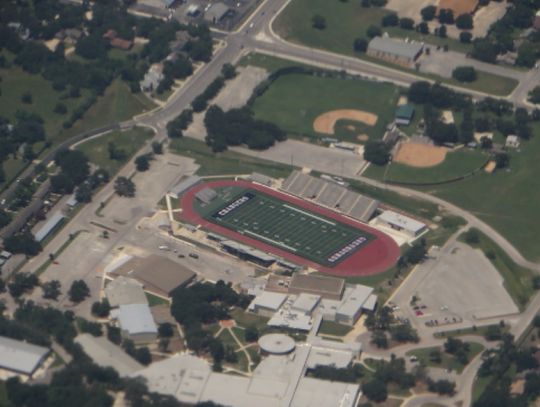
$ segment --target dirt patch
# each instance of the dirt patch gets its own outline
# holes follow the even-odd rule
[[[219,322],[220,326],[224,328],[231,328],[235,326],[236,326],[236,324],[234,320],[232,319],[228,320],[223,320]]]
[[[377,122],[378,116],[368,112],[356,110],[335,110],[323,114],[316,118],[313,125],[315,131],[318,132],[328,134],[334,134],[334,126],[337,120],[345,119],[362,122],[372,126]]]
[[[44,43],[47,47],[49,50],[53,51],[55,50],[57,46],[60,41],[60,40],[55,38],[48,41],[45,41]]]
[[[348,129],[352,131],[356,130],[356,127],[353,125],[348,125],[347,128]]]
[[[398,152],[392,161],[398,162],[417,167],[430,167],[441,163],[444,161],[446,154],[450,149],[443,147],[430,146],[417,143],[409,142],[401,145]]]
[[[357,139],[361,141],[367,141],[369,138],[369,136],[365,134],[362,134],[357,136]]]
[[[492,161],[491,161],[486,165],[485,170],[486,172],[491,173],[493,172],[496,166],[496,163]]]

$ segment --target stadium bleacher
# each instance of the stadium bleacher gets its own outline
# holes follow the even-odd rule
[[[379,205],[380,202],[351,191],[347,188],[325,179],[312,177],[295,170],[291,174],[282,184],[282,189],[292,194],[305,199],[312,200],[319,204],[330,208],[334,210],[338,209],[344,214],[363,222],[368,222]]]

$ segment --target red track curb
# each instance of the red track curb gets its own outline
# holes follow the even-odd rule
[[[206,228],[236,240],[258,248],[264,251],[275,254],[289,260],[326,273],[341,276],[360,276],[378,273],[387,270],[395,264],[400,254],[400,249],[394,240],[383,232],[332,211],[261,185],[243,181],[222,180],[205,183],[192,188],[183,195],[181,201],[182,212],[181,217],[192,223],[201,225]],[[193,203],[196,193],[206,187],[211,188],[228,187],[226,186],[244,187],[260,191],[311,211],[377,236],[375,240],[366,245],[331,269],[293,254],[203,219],[193,208]]]

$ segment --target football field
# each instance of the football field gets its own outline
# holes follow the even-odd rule
[[[373,240],[374,236],[364,231],[328,218],[258,191],[246,189],[232,197],[228,195],[227,203],[223,204],[205,215],[205,219],[254,239],[258,240],[328,267],[333,267]]]

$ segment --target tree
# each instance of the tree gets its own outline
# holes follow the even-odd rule
[[[415,23],[413,19],[407,18],[401,18],[399,21],[400,24],[400,28],[407,30],[413,30],[415,25]]]
[[[145,366],[149,365],[152,361],[152,357],[148,347],[143,347],[136,349],[133,355],[132,356],[140,363]]]
[[[382,166],[387,164],[390,159],[390,155],[389,153],[390,149],[388,145],[382,141],[376,140],[370,140],[365,144],[364,151],[364,159],[374,164]]]
[[[312,27],[317,29],[320,30],[324,30],[326,27],[326,21],[324,17],[319,14],[315,14],[312,18],[311,20],[312,22]]]
[[[113,343],[119,345],[120,345],[122,341],[121,329],[120,328],[107,325],[107,339]]]
[[[507,153],[500,153],[495,156],[496,168],[497,168],[501,169],[506,167],[509,165],[510,157]]]
[[[440,395],[452,395],[455,391],[456,384],[455,382],[451,382],[447,380],[439,380],[435,382],[431,380],[428,383],[428,387],[429,391],[437,393]]]
[[[36,157],[36,155],[33,149],[32,145],[26,145],[24,149],[23,156],[23,160],[26,161],[33,161]]]
[[[166,130],[167,128],[167,133],[169,138],[179,138],[183,137],[183,133],[182,131],[183,127],[181,123],[175,119],[167,123]],[[202,109],[197,111],[203,111],[205,107]]]
[[[31,93],[30,92],[26,92],[22,94],[21,98],[21,102],[25,104],[32,104],[33,102],[33,98]]]
[[[221,75],[227,80],[235,78],[237,75],[236,69],[233,64],[227,63],[222,66]]]
[[[379,403],[384,401],[388,398],[388,394],[386,384],[382,381],[377,379],[373,379],[372,381],[366,382],[362,385],[362,390],[366,397],[375,402]]]
[[[383,27],[387,27],[398,26],[399,24],[399,18],[397,14],[395,13],[390,13],[382,18],[382,25]]]
[[[355,51],[358,52],[366,52],[368,45],[368,41],[363,38],[355,38],[353,46]]]
[[[441,352],[438,350],[434,350],[429,353],[429,358],[433,363],[440,364],[442,361]]]
[[[135,160],[136,167],[137,171],[143,172],[149,170],[150,166],[149,159],[147,154],[145,154],[137,157]]]
[[[457,17],[455,21],[457,28],[464,30],[468,30],[473,28],[473,19],[471,15],[466,13],[467,14],[462,14]]]
[[[16,274],[12,280],[8,285],[9,292],[12,297],[17,298],[26,292],[30,291],[39,284],[39,280],[37,275],[27,272],[21,272]]]
[[[437,8],[436,6],[428,6],[422,9],[421,9],[420,13],[424,21],[432,21],[436,14]]]
[[[108,147],[109,159],[112,160],[116,160],[121,161],[126,159],[127,157],[127,151],[123,149],[120,149],[116,148],[116,144],[112,141],[108,141]]]
[[[449,9],[441,9],[440,11],[439,9],[439,14],[438,19],[441,24],[454,24],[454,15],[453,10]]]
[[[540,288],[540,275],[535,275],[532,280],[533,286],[533,287],[535,290],[539,290]],[[540,321],[538,321],[538,325],[537,327],[540,327]],[[536,326],[536,322],[535,325]]]
[[[118,177],[115,181],[114,189],[119,196],[131,197],[130,198],[135,196],[136,188],[134,182],[129,179],[125,177]]]
[[[467,44],[468,44],[472,42],[472,33],[468,32],[460,32],[459,37],[460,42]]]
[[[438,34],[440,38],[446,38],[447,36],[447,29],[445,25],[442,25],[439,29]]]
[[[476,81],[477,77],[477,74],[475,68],[471,66],[463,66],[455,68],[452,72],[452,77],[461,82],[472,82]]]
[[[384,332],[380,331],[375,331],[372,333],[372,337],[371,341],[377,348],[381,349],[387,349],[388,347],[388,340],[387,336]]]
[[[523,66],[531,68],[535,65],[539,55],[538,48],[537,44],[534,44],[530,42],[526,42],[518,49],[518,55],[516,59],[516,65]]]
[[[471,57],[487,63],[495,63],[497,55],[498,55],[498,51],[495,45],[491,40],[487,39],[480,39],[482,38],[473,40],[473,49],[471,53]]]
[[[370,38],[374,38],[382,35],[382,31],[381,31],[380,27],[374,25],[370,25],[367,29],[366,31],[366,35]]]
[[[248,342],[256,342],[259,338],[259,332],[256,326],[254,325],[250,325],[246,328],[245,333],[245,340]]]
[[[431,84],[426,81],[418,81],[420,82],[415,82],[410,85],[408,92],[408,100],[413,103],[422,104],[426,103],[430,100]]]
[[[409,325],[394,325],[390,329],[391,338],[396,341],[402,343],[408,342],[412,342],[417,343],[419,340],[419,338],[416,330]]]
[[[82,280],[75,280],[72,284],[70,289],[68,293],[70,301],[77,303],[84,301],[85,298],[90,296],[90,291],[88,285]]]
[[[159,325],[158,330],[159,336],[163,338],[169,338],[173,336],[174,336],[173,324],[169,323],[163,323]]]
[[[158,345],[159,349],[163,352],[166,352],[170,342],[170,340],[166,338],[163,338],[159,340],[159,344]]]
[[[425,35],[429,34],[429,27],[427,23],[425,22],[423,22],[419,24],[417,28],[420,33]]]
[[[43,291],[43,298],[51,299],[56,301],[58,297],[61,293],[60,289],[61,287],[61,283],[57,280],[52,280],[42,284],[41,287]]]
[[[485,336],[485,339],[489,341],[495,341],[500,340],[502,336],[502,332],[500,326],[496,325],[489,325],[487,329]]]
[[[91,312],[97,316],[98,317],[103,318],[108,316],[111,308],[109,302],[107,298],[102,298],[101,302],[97,301],[92,304]]]
[[[34,256],[38,254],[42,249],[40,243],[36,241],[34,235],[28,232],[23,234],[12,235],[4,240],[3,245],[6,250],[14,254],[18,254],[20,253],[25,254],[28,256]]]
[[[416,243],[406,252],[405,257],[406,261],[410,264],[419,264],[427,253],[425,247],[421,244]]]
[[[158,155],[162,155],[163,153],[163,144],[156,141],[155,140],[152,144],[152,149],[154,154]]]

